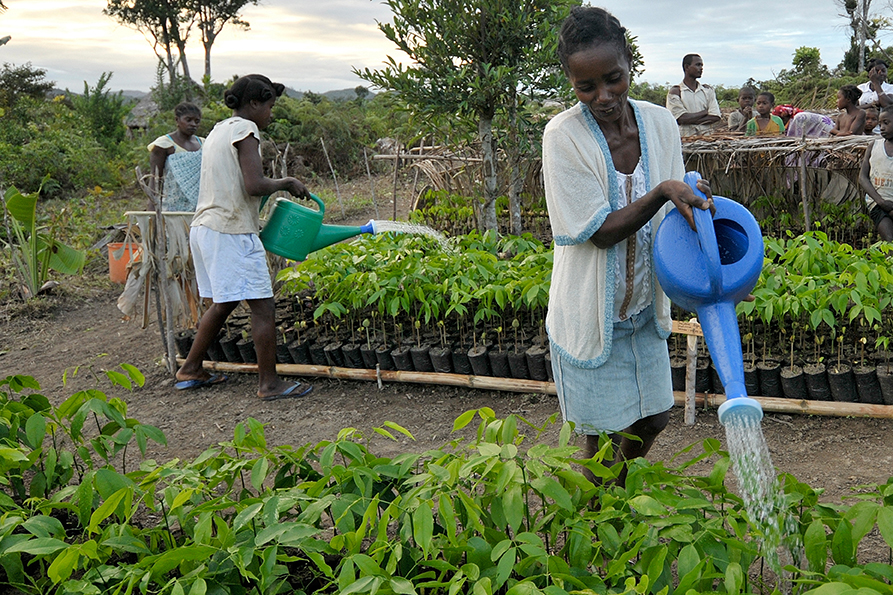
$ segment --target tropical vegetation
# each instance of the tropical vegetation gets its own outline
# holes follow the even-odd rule
[[[388,457],[376,455],[367,437],[347,427],[334,440],[298,446],[269,446],[261,423],[251,419],[237,425],[232,439],[212,446],[192,461],[157,462],[145,457],[152,443],[165,444],[163,432],[127,416],[127,404],[96,389],[79,391],[53,407],[33,377],[11,375],[0,381],[0,582],[23,593],[185,593],[391,593],[560,594],[591,593],[658,594],[704,592],[889,593],[893,570],[888,558],[893,544],[893,483],[863,486],[840,505],[819,502],[820,493],[791,476],[783,475],[781,515],[788,516],[783,576],[759,568],[778,554],[761,551],[762,530],[746,515],[741,498],[726,487],[730,458],[712,438],[684,449],[667,465],[634,460],[624,488],[617,485],[610,440],[590,459],[582,459],[571,428],[563,425],[555,446],[537,440],[554,418],[540,428],[515,415],[498,420],[490,409],[469,410],[454,422],[455,439],[442,448]],[[143,383],[142,374],[130,365],[105,373],[112,384],[130,389]],[[389,421],[373,431],[387,439],[414,438],[409,430]]]

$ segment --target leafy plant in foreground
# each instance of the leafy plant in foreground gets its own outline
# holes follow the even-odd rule
[[[0,582],[27,593],[299,593],[384,594],[461,593],[509,595],[599,593],[760,593],[779,588],[774,576],[760,576],[759,531],[748,519],[740,498],[725,486],[730,460],[716,439],[689,446],[667,464],[638,460],[616,464],[610,439],[592,459],[581,459],[572,427],[563,425],[555,445],[538,440],[556,416],[539,427],[515,415],[499,420],[489,408],[468,411],[454,422],[454,431],[467,435],[439,448],[387,458],[376,455],[360,431],[347,427],[334,439],[299,447],[268,445],[262,424],[252,419],[237,426],[232,439],[209,448],[193,461],[143,462],[128,472],[110,455],[127,435],[139,442],[137,424],[127,420],[123,404],[92,390],[74,395],[57,409],[50,406],[31,377],[12,376],[1,382],[0,428],[7,428],[0,451],[0,478],[10,490],[10,478],[63,460],[65,446],[53,441],[53,450],[42,445],[52,433],[39,431],[58,424],[77,449],[65,460],[82,465],[72,482],[47,482],[47,489],[24,500],[0,496]],[[788,565],[793,593],[889,593],[893,565],[858,561],[864,540],[875,532],[888,549],[893,542],[893,482],[861,488],[854,505],[820,503],[818,491],[785,475],[784,495],[804,549]],[[408,430],[390,422],[373,431],[386,439],[415,438]],[[106,374],[125,386],[142,378],[134,369]],[[85,435],[86,419],[105,416],[95,442]],[[625,489],[613,484],[623,463],[630,465]],[[598,480],[594,483],[580,472],[583,466]]]

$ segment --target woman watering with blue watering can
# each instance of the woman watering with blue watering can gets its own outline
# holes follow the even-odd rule
[[[693,211],[713,209],[711,187],[703,180],[696,183],[707,199],[698,196],[683,180],[684,170],[678,126],[670,113],[660,106],[628,99],[632,58],[623,27],[615,17],[601,8],[576,7],[562,25],[559,41],[558,57],[580,103],[550,120],[543,137],[543,164],[547,202],[555,246],[547,324],[552,350],[552,363],[560,407],[565,420],[574,422],[578,431],[586,435],[585,459],[597,454],[600,434],[609,434],[617,447],[617,460],[628,460],[645,455],[669,420],[669,411],[674,404],[667,342],[671,327],[670,302],[656,279],[652,257],[653,236],[667,213],[675,207],[694,230]],[[625,465],[617,481],[623,486],[627,471]]]
[[[213,304],[202,317],[193,345],[183,365],[176,373],[176,388],[184,390],[217,384],[226,380],[223,374],[210,374],[201,366],[207,349],[240,301],[246,300],[251,311],[251,326],[258,362],[259,383],[257,396],[263,399],[293,398],[308,394],[313,388],[307,383],[283,381],[276,373],[275,303],[264,248],[259,237],[259,208],[262,197],[284,190],[298,198],[311,198],[303,182],[291,177],[272,179],[264,176],[260,151],[260,131],[270,125],[272,106],[284,90],[284,86],[270,81],[266,76],[254,74],[239,78],[224,94],[224,101],[233,111],[233,117],[218,123],[204,142],[199,196],[190,234],[190,246],[193,255],[200,296],[213,299]]]

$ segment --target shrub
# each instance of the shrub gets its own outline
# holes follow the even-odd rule
[[[34,99],[43,99],[47,93],[53,88],[54,82],[45,80],[46,69],[33,68],[30,62],[21,66],[5,63],[0,74],[0,107],[6,108],[12,106],[22,97],[28,97]]]
[[[98,185],[103,186],[116,181],[116,175],[110,166],[108,152],[94,137],[94,131],[82,116],[66,105],[64,96],[51,101],[35,100],[28,98],[21,98],[0,121],[0,185],[15,186],[24,193],[36,192],[46,174],[51,178],[42,188],[47,196],[70,195]]]
[[[130,109],[132,102],[124,98],[122,93],[113,94],[106,88],[112,72],[103,72],[96,85],[91,89],[85,81],[83,95],[72,95],[71,99],[75,110],[84,120],[92,131],[93,138],[98,142],[110,153],[115,153],[118,146],[124,138],[126,129],[123,120]]]

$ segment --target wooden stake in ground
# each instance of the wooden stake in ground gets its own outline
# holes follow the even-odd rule
[[[155,174],[154,190],[147,185],[137,167],[137,177],[140,185],[155,207],[155,246],[144,252],[143,258],[152,258],[154,263],[152,279],[155,283],[156,289],[156,307],[162,339],[167,357],[167,368],[172,375],[176,372],[176,354],[174,348],[173,311],[171,300],[167,293],[166,236],[162,206],[163,178],[159,175]],[[152,235],[144,233],[144,238],[149,239]],[[162,304],[158,301],[163,302],[164,316],[162,314]],[[162,322],[165,317],[166,321]]]
[[[327,151],[326,146],[322,137],[320,137],[320,141],[326,158],[332,174],[335,185],[337,198],[341,211],[342,219],[346,217],[345,210],[341,196],[340,189],[335,171],[332,164]]]
[[[698,337],[694,335],[687,335],[687,349],[686,370],[684,420],[686,425],[695,425],[696,421],[695,391],[696,387],[697,357]],[[689,322],[696,322],[698,319],[693,319]]]
[[[805,229],[807,233],[811,231],[811,224],[808,203],[806,186],[807,180],[806,153],[805,149],[801,149],[800,156],[800,184],[801,198],[803,210]],[[805,132],[803,138],[805,143]]]
[[[366,168],[367,176],[370,182],[371,195],[376,218],[379,219],[380,217],[375,196],[375,184],[371,174],[367,152],[366,147],[363,148],[364,155],[364,159]]]
[[[401,150],[401,145],[398,139],[396,143],[396,155],[393,179],[393,212],[392,221],[397,221],[397,191],[398,171],[400,166]]]

